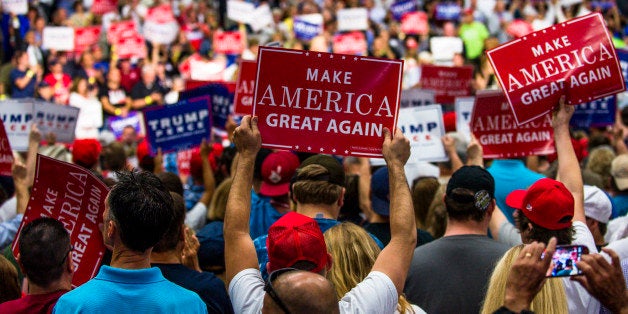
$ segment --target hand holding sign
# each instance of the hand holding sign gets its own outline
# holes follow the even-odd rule
[[[240,154],[244,157],[255,157],[261,146],[261,137],[260,132],[258,126],[258,117],[253,117],[247,114],[242,120],[240,126],[235,129],[233,139],[237,149]]]
[[[404,166],[409,158],[410,156],[410,144],[409,140],[405,137],[401,129],[397,128],[393,136],[388,128],[384,128],[384,141],[382,147],[382,152],[386,161],[388,165],[396,164],[399,166]]]

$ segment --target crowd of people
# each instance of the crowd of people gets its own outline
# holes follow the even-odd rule
[[[626,46],[626,17],[619,2],[585,0],[564,6],[562,1],[487,0],[410,2],[429,16],[426,34],[404,34],[391,9],[392,1],[269,1],[274,22],[259,31],[227,19],[227,1],[169,1],[182,32],[171,45],[147,42],[147,58],[120,58],[105,37],[111,22],[133,20],[140,33],[147,9],[164,3],[134,0],[118,3],[118,9],[103,15],[91,14],[92,1],[41,1],[31,4],[26,15],[2,14],[2,66],[0,70],[0,99],[36,98],[81,108],[74,143],[58,143],[54,134],[42,134],[35,126],[30,130],[28,152],[15,152],[12,176],[0,179],[0,313],[67,312],[354,313],[620,313],[628,312],[628,149],[626,145],[628,111],[619,109],[614,127],[573,130],[568,126],[575,107],[557,103],[552,121],[556,155],[487,160],[475,138],[468,142],[453,129],[442,140],[450,162],[407,164],[411,148],[400,130],[385,130],[382,147],[385,166],[372,166],[369,159],[264,149],[256,117],[245,116],[238,125],[230,118],[222,136],[203,140],[185,168],[177,154],[151,153],[139,129],[126,125],[118,138],[109,137],[108,117],[126,117],[150,106],[175,104],[187,78],[179,66],[194,53],[208,60],[226,59],[223,80],[234,81],[240,59],[255,59],[258,46],[275,40],[287,48],[333,51],[338,9],[364,7],[369,11],[369,27],[362,32],[367,44],[361,55],[404,59],[403,89],[420,87],[420,64],[474,65],[473,91],[500,87],[483,52],[520,35],[511,25],[524,24],[530,32],[592,12],[602,12],[616,48]],[[16,243],[21,253],[14,257],[11,248],[26,211],[35,175],[37,153],[73,163],[91,171],[111,188],[106,200],[101,233],[107,252],[95,278],[72,290],[74,249],[63,224],[45,217],[26,223]],[[42,49],[42,33],[45,26],[83,27],[92,25],[103,25],[102,41],[80,53]],[[576,265],[583,275],[546,278],[556,245],[584,245],[589,250]],[[244,50],[240,55],[221,55],[213,52],[213,32],[236,29],[243,34]],[[294,36],[294,19],[301,15],[318,13],[323,17],[323,32],[308,41]],[[461,44],[444,59],[432,48],[430,38],[449,37]],[[458,15],[439,15],[439,8],[459,8]]]

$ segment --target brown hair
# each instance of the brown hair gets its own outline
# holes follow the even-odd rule
[[[296,202],[304,204],[322,204],[331,205],[338,201],[342,193],[342,187],[320,178],[323,178],[330,175],[328,170],[323,166],[316,164],[311,164],[297,170],[295,181],[292,185],[292,193]]]

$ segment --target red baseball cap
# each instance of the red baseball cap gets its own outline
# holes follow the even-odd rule
[[[572,194],[561,182],[548,178],[544,178],[537,181],[527,190],[516,190],[510,193],[506,199],[506,204],[511,207],[518,209],[532,222],[544,228],[551,230],[558,230],[567,228],[571,226],[574,213],[574,199]]]
[[[100,143],[95,139],[76,139],[73,144],[72,149],[72,158],[74,163],[79,165],[88,169],[92,168],[97,162],[98,164],[100,154],[102,149]]]
[[[260,194],[267,196],[279,196],[288,194],[290,182],[300,164],[298,157],[293,153],[286,151],[279,151],[269,154],[263,161],[261,168],[262,179],[263,181],[260,188]]]
[[[275,270],[292,266],[299,261],[309,261],[317,266],[309,271],[317,273],[331,265],[331,255],[328,254],[322,231],[316,221],[311,218],[295,212],[288,212],[278,220],[269,228],[267,241],[268,255],[268,260],[267,269],[269,273]]]

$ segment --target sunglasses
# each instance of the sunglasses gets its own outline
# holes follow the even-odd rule
[[[264,289],[273,300],[286,314],[291,314],[287,307],[279,297],[272,284],[278,277],[286,273],[299,270],[294,268],[282,268],[274,271],[270,273],[267,281],[266,281]]]

